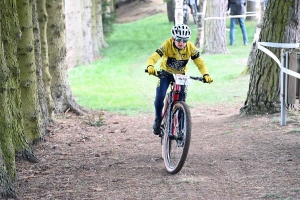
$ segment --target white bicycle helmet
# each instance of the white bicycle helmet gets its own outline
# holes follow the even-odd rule
[[[174,38],[178,37],[184,39],[190,39],[191,35],[191,30],[187,25],[183,24],[180,24],[178,25],[173,26],[172,30],[171,28],[171,33],[173,37]]]

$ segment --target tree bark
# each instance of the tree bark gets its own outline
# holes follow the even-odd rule
[[[48,45],[49,53],[49,67],[52,78],[51,87],[51,92],[55,107],[55,111],[58,113],[65,112],[69,110],[73,111],[78,114],[84,114],[84,109],[78,105],[73,96],[71,90],[68,79],[66,66],[65,63],[66,53],[65,30],[65,25],[64,4],[64,0],[57,1],[53,0],[49,0],[46,4],[47,11],[49,15],[49,18],[47,30]]]
[[[1,108],[0,117],[0,174],[0,197],[11,198],[15,198],[17,195],[14,187],[12,183],[12,178],[14,178],[15,172],[15,168],[10,168],[14,170],[11,172],[14,177],[10,177],[6,167],[6,162],[2,151],[6,149],[8,154],[12,154],[14,157],[14,150],[11,135],[10,126],[11,114],[9,110],[8,101],[8,82],[10,73],[8,68],[6,64],[6,59],[4,55],[4,51],[1,34],[2,29],[1,18],[2,18],[0,14],[0,110]],[[7,9],[7,5],[4,5],[3,2],[0,2],[0,13],[2,13],[2,8]],[[2,145],[8,145],[6,148]]]
[[[205,11],[204,6],[204,0],[199,0],[198,10],[200,14],[198,15],[197,26],[197,37],[195,42],[195,46],[198,48],[201,48],[201,44],[204,43],[200,40],[203,39],[204,22]]]
[[[280,85],[279,87],[280,80],[279,75],[280,69],[275,62],[268,55],[261,51],[258,51],[256,60],[250,75],[250,80],[248,92],[244,107],[241,108],[241,114],[244,115],[250,114],[273,113],[280,111]],[[299,12],[300,0],[280,0],[276,3],[269,3],[266,9],[263,23],[259,39],[260,42],[289,43],[300,43],[299,37],[300,33],[299,28],[300,16]],[[280,59],[281,57],[281,50],[277,48],[268,48]],[[278,10],[285,14],[283,15],[278,15]]]
[[[0,133],[1,135],[0,140],[1,146],[0,155],[0,189],[1,197],[16,197],[16,193],[10,181],[15,178],[16,174],[15,157],[15,152],[20,152],[24,159],[34,162],[39,161],[33,153],[25,139],[22,114],[21,109],[21,94],[19,85],[20,83],[20,74],[19,65],[17,61],[17,43],[22,34],[20,30],[17,12],[17,6],[15,0],[0,1],[0,12],[1,22],[0,26],[1,30],[0,50],[1,72],[2,76],[0,80],[2,89],[0,93],[1,105],[0,123]]]
[[[71,68],[83,63],[83,57],[84,51],[83,49],[84,43],[82,31],[81,11],[81,0],[67,0],[65,1],[66,5],[65,9],[66,19],[66,46],[67,50],[66,61],[67,68]]]
[[[96,0],[97,7],[96,8],[96,25],[98,41],[98,47],[101,48],[107,48],[108,46],[108,45],[105,41],[104,33],[103,29],[102,16],[103,13],[102,8],[102,0]]]
[[[183,0],[175,0],[175,15],[174,13],[175,22],[176,26],[178,24],[183,24]]]
[[[99,49],[99,45],[98,47],[99,41],[98,43],[97,26],[97,9],[98,5],[97,0],[92,0],[91,11],[91,31],[92,41],[93,61],[96,58],[98,58],[100,54]]]
[[[252,43],[252,47],[247,61],[247,65],[245,69],[244,70],[243,74],[249,74],[251,71],[255,62],[256,56],[258,49],[258,41],[261,30],[262,23],[263,21],[264,13],[265,9],[264,0],[261,0],[260,5],[261,6],[260,17],[257,23],[255,31],[254,38]]]
[[[205,18],[213,17],[213,18],[206,20],[204,26],[204,42],[203,49],[202,53],[217,54],[227,54],[228,52],[226,44],[226,22],[225,17],[227,1],[223,0],[219,1],[220,0],[210,0],[212,1],[207,1],[206,6],[206,11]],[[218,17],[215,20],[214,17]]]
[[[25,127],[24,131],[27,141],[32,142],[40,138],[42,134],[40,125],[41,115],[40,116],[41,111],[38,103],[39,103],[37,92],[37,69],[35,64],[34,37],[33,32],[32,5],[32,1],[28,0],[18,0],[17,3],[18,12],[20,27],[22,31],[22,36],[18,43],[18,47],[17,56],[19,64],[20,72],[20,83],[22,104],[23,122]]]
[[[37,105],[39,111],[40,109],[40,113],[36,115],[38,115],[40,120],[38,126],[41,129],[37,131],[40,132],[41,139],[42,138],[44,137],[46,133],[46,129],[50,122],[48,111],[47,102],[46,103],[45,89],[43,80],[43,76],[42,69],[43,71],[42,58],[41,48],[40,35],[40,31],[38,19],[37,6],[37,0],[33,0],[32,3],[32,11],[34,43],[35,61],[36,71],[37,81],[36,79],[37,85],[37,91],[38,97],[37,95],[38,100]]]
[[[48,118],[50,123],[54,121],[54,103],[51,94],[51,82],[52,78],[49,71],[49,63],[48,48],[47,33],[48,15],[46,9],[46,0],[37,0],[38,11],[38,15],[40,34],[41,51],[42,65],[42,69],[43,81],[45,93],[46,103],[48,111]]]
[[[83,41],[83,64],[87,64],[93,61],[93,53],[92,36],[92,32],[91,15],[91,0],[81,0],[81,5],[82,29]]]

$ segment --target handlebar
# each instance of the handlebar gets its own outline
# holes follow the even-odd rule
[[[188,76],[190,79],[201,81],[201,82],[206,83],[205,79],[202,77]],[[161,76],[162,71],[161,73],[161,71],[157,71],[157,75],[158,73],[157,77],[160,78]],[[145,69],[145,73],[148,73],[148,71],[149,70]],[[154,76],[156,76],[155,74]]]

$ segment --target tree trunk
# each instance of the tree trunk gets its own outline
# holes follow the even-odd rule
[[[44,136],[46,132],[46,129],[50,122],[49,117],[48,111],[45,94],[45,88],[44,88],[42,68],[43,67],[42,62],[41,46],[40,37],[40,32],[38,19],[37,6],[37,0],[33,0],[32,3],[32,13],[33,25],[34,43],[35,61],[36,71],[37,81],[36,79],[37,85],[38,103],[37,101],[38,110],[40,110],[39,117],[40,121],[39,119],[40,124],[37,126],[41,128],[37,131],[41,133],[41,137],[45,137]]]
[[[206,11],[205,18],[214,17],[218,17],[217,19],[213,18],[206,20],[204,26],[204,42],[203,49],[202,53],[217,54],[227,54],[228,52],[226,44],[226,23],[225,16],[226,6],[227,4],[225,0],[210,0],[212,1],[207,1],[206,6]]]
[[[175,0],[168,0],[167,3],[167,10],[168,20],[171,24],[172,21],[174,24],[175,20]]]
[[[252,69],[255,62],[256,56],[258,49],[258,41],[261,30],[261,28],[263,20],[265,8],[265,0],[261,0],[260,5],[261,5],[261,9],[260,18],[258,22],[257,23],[255,32],[253,41],[252,46],[249,57],[248,58],[246,69],[245,68],[243,74],[247,74],[250,73],[251,69]]]
[[[92,31],[91,18],[91,0],[81,0],[81,5],[82,29],[83,41],[83,64],[87,64],[93,61],[93,51],[92,38],[92,34],[91,29]]]
[[[174,16],[175,20],[175,24],[183,24],[183,0],[175,0],[175,14]]]
[[[98,58],[100,54],[99,49],[99,45],[98,47],[99,41],[98,43],[97,26],[97,16],[96,18],[98,3],[97,5],[97,0],[92,0],[91,13],[91,31],[92,41],[93,61],[96,58]]]
[[[73,96],[71,90],[68,79],[67,72],[65,64],[66,53],[65,30],[65,24],[64,5],[63,0],[57,1],[53,0],[49,0],[46,4],[47,11],[49,15],[49,19],[47,31],[48,44],[49,54],[49,62],[50,72],[52,77],[51,88],[52,97],[55,105],[55,109],[57,113],[65,112],[69,110],[73,111],[78,114],[84,114],[84,109],[78,105]]]
[[[98,41],[98,47],[101,48],[107,48],[108,46],[108,45],[105,41],[103,28],[102,17],[103,12],[102,9],[102,0],[96,0],[97,7],[96,8],[96,25]]]
[[[43,83],[45,92],[46,103],[48,111],[48,116],[49,122],[53,122],[54,120],[54,103],[51,94],[51,88],[50,90],[51,82],[52,78],[49,71],[49,65],[48,48],[47,33],[48,15],[46,9],[46,0],[37,0],[38,12],[40,35],[41,50],[42,66]]]
[[[14,156],[14,150],[11,135],[10,126],[11,114],[9,109],[8,100],[8,82],[10,73],[8,68],[6,64],[6,59],[4,55],[4,51],[1,34],[2,25],[0,20],[0,67],[1,65],[0,72],[0,111],[1,109],[0,116],[0,197],[14,198],[17,196],[16,192],[12,183],[12,178],[14,178],[15,172],[15,168],[11,167],[12,170],[9,174],[7,170],[7,165],[4,156],[2,152],[6,150],[6,154],[11,154],[9,155]],[[0,2],[0,13],[2,13],[2,9],[8,9],[8,5],[4,5],[3,2]],[[3,17],[0,14],[0,19]]]
[[[6,41],[3,44],[6,59],[6,63],[9,70],[8,89],[8,103],[10,114],[7,119],[10,123],[9,127],[11,128],[7,132],[7,137],[1,138],[4,145],[4,147],[11,148],[12,145],[16,152],[21,152],[23,158],[32,162],[38,162],[38,160],[35,155],[34,155],[25,138],[24,132],[23,119],[21,109],[21,92],[19,84],[20,84],[20,74],[19,65],[17,59],[17,45],[18,41],[21,37],[22,33],[20,31],[18,18],[17,11],[17,6],[14,0],[9,0],[11,1],[6,1],[6,7],[1,10],[2,17],[3,21],[2,25],[2,41]],[[2,149],[4,156],[6,160],[6,166],[10,176],[13,177],[15,176],[15,152],[9,149],[5,150]]]
[[[19,64],[20,72],[20,83],[22,104],[23,122],[25,127],[24,132],[28,142],[32,142],[41,137],[40,117],[40,110],[38,97],[37,92],[37,78],[35,60],[34,41],[32,17],[32,1],[28,0],[18,0],[17,3],[18,12],[20,27],[22,31],[22,36],[18,44],[18,50],[17,55]]]
[[[67,68],[71,68],[83,63],[83,58],[84,50],[83,48],[84,44],[82,27],[81,14],[82,10],[81,9],[81,0],[67,0],[65,1],[66,5],[65,9],[66,19],[66,46],[67,50],[66,61]]]
[[[248,0],[247,3],[246,10],[248,11],[245,13],[250,14],[252,15],[256,13],[256,0]],[[256,16],[247,16],[246,19],[248,21],[256,21]]]
[[[1,104],[2,107],[0,117],[0,144],[1,142],[0,161],[1,170],[0,179],[0,190],[1,196],[16,197],[16,194],[10,180],[14,179],[16,175],[15,156],[15,152],[21,151],[23,158],[36,163],[38,160],[33,153],[25,139],[24,132],[23,121],[21,109],[21,94],[19,85],[20,81],[20,76],[19,66],[17,60],[17,43],[21,36],[17,12],[17,6],[15,0],[0,1],[0,10],[1,22],[0,26],[1,30],[0,38],[1,46],[0,54],[1,66],[1,74],[3,74],[0,80],[2,89],[0,94]]]
[[[280,111],[280,85],[279,87],[280,80],[279,75],[280,69],[275,62],[268,55],[261,51],[258,51],[254,66],[251,72],[250,77],[249,89],[248,92],[244,107],[241,108],[241,115],[251,114],[272,113]],[[266,9],[263,23],[259,39],[259,41],[264,42],[287,43],[300,43],[299,37],[300,33],[298,24],[300,23],[300,17],[299,13],[300,5],[300,0],[288,0],[290,1],[281,0],[276,3],[269,3]],[[277,48],[268,48],[280,59],[281,57],[281,50]],[[278,10],[285,14],[283,15],[278,15]]]
[[[198,15],[197,26],[197,37],[195,42],[195,46],[198,48],[201,48],[201,44],[204,42],[200,41],[203,39],[204,21],[205,12],[204,5],[204,0],[199,0],[198,10],[200,14]]]

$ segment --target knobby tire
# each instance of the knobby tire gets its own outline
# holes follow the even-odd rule
[[[186,160],[189,149],[191,136],[191,115],[190,110],[187,104],[182,101],[174,103],[171,114],[172,117],[170,126],[176,129],[174,136],[168,136],[169,127],[165,125],[163,132],[164,132],[163,137],[163,143],[162,152],[164,160],[165,167],[168,173],[173,174],[177,174],[183,167]],[[180,132],[184,134],[182,138],[177,136]],[[178,113],[182,111],[182,116]],[[182,119],[182,123],[178,122]],[[177,154],[179,155],[174,155]]]

